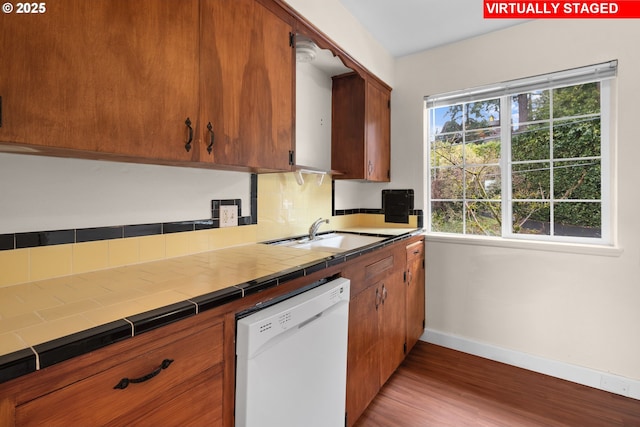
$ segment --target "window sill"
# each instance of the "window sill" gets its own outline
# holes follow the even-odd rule
[[[582,244],[520,240],[479,236],[444,234],[437,234],[425,233],[425,238],[427,242],[431,242],[496,247],[515,249],[519,249],[580,254],[614,257],[618,257],[623,253],[623,249],[615,246],[590,245]]]

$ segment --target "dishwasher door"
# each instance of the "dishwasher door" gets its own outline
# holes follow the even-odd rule
[[[236,367],[236,397],[235,426],[240,427],[340,427],[345,425],[346,372],[350,281],[343,278],[338,278],[237,320]]]

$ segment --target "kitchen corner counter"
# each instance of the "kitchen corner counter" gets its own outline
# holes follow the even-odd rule
[[[339,231],[388,237],[379,243],[339,254],[258,243],[232,247],[176,258],[16,285],[0,289],[0,383],[182,319],[342,262],[377,248],[420,233],[420,229],[356,227]]]

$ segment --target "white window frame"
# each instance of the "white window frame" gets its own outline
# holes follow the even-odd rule
[[[612,84],[617,72],[617,60],[605,63],[507,82],[495,85],[425,97],[424,106],[425,182],[427,235],[430,239],[447,241],[451,239],[479,244],[502,245],[506,242],[512,242],[514,247],[526,247],[529,241],[542,244],[545,249],[558,250],[558,245],[567,245],[572,250],[579,246],[586,247],[588,252],[595,248],[615,248],[615,242],[613,217],[614,197],[613,187],[614,181],[612,162],[613,143],[611,126],[613,105],[612,98]],[[511,114],[510,97],[515,94],[541,89],[551,89],[596,81],[601,83],[601,107],[600,111],[601,127],[600,159],[601,165],[601,238],[548,235],[520,234],[512,232],[512,199],[511,184],[512,180],[511,159]],[[502,178],[502,229],[501,236],[486,236],[471,234],[436,232],[431,230],[431,174],[430,107],[440,107],[495,98],[500,98],[501,153],[500,166]]]

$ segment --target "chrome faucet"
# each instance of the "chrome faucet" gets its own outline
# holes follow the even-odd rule
[[[309,240],[314,240],[316,236],[318,230],[322,223],[329,223],[329,219],[325,219],[319,218],[310,226],[309,231]]]

